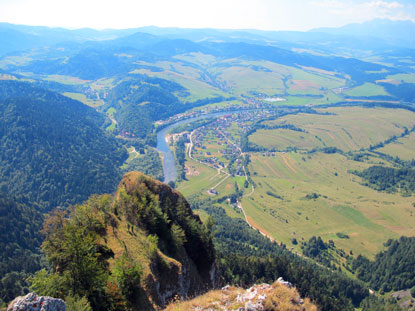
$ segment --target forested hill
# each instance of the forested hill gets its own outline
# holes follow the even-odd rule
[[[357,273],[358,278],[370,284],[372,288],[386,292],[393,290],[398,290],[410,288],[415,286],[415,259],[414,255],[415,249],[415,237],[402,237],[398,240],[390,240],[386,243],[387,249],[383,252],[378,253],[374,261],[371,261],[361,255],[354,261],[353,268]]]
[[[33,208],[23,203],[18,203],[9,198],[5,194],[0,193],[0,259],[0,306],[4,302],[8,302],[18,295],[22,295],[27,289],[28,285],[26,279],[28,275],[35,272],[40,269],[41,265],[40,245],[42,240],[41,231],[43,220],[43,216]]]
[[[111,90],[107,99],[109,105],[117,110],[116,117],[121,130],[131,133],[136,137],[144,139],[153,133],[153,126],[152,122],[158,120],[183,112],[191,108],[221,101],[225,99],[220,96],[184,103],[176,96],[178,93],[185,94],[189,93],[184,87],[175,82],[159,78],[136,74],[126,79]]]
[[[184,91],[183,87],[176,83],[161,79],[144,76],[137,76],[136,78],[125,81],[119,84],[110,92],[108,100],[112,106],[117,109],[117,113],[116,117],[120,125],[121,129],[129,132],[140,138],[145,138],[153,129],[152,121],[174,114],[177,106],[181,106],[178,98],[172,93],[178,91]]]
[[[49,272],[42,270],[32,279],[32,289],[41,295],[46,295],[65,299],[85,297],[94,311],[131,311],[158,310],[168,302],[180,297],[189,297],[202,292],[215,285],[216,276],[215,253],[209,230],[192,211],[186,199],[178,192],[166,185],[138,172],[130,172],[123,177],[116,195],[91,196],[88,201],[72,209],[69,215],[65,212],[57,211],[45,220],[45,240],[41,247],[51,267]]]
[[[107,136],[100,127],[103,121],[102,117],[94,110],[76,101],[49,91],[33,87],[27,83],[12,81],[0,81],[0,191],[19,197],[24,197],[43,208],[49,209],[57,206],[83,202],[90,194],[113,192],[120,179],[119,167],[126,156],[126,152],[118,145],[114,139]]]

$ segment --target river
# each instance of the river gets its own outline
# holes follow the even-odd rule
[[[179,125],[192,122],[200,119],[204,119],[214,117],[219,117],[230,113],[234,113],[238,111],[226,111],[220,112],[206,114],[191,118],[179,121],[168,126],[157,132],[157,150],[162,154],[163,158],[163,166],[164,182],[167,183],[170,181],[176,181],[178,173],[173,153],[170,148],[165,139],[167,132],[173,128]]]

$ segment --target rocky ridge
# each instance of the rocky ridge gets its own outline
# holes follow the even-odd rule
[[[200,311],[225,311],[229,310],[248,311],[317,311],[317,307],[311,303],[308,298],[302,299],[297,291],[290,283],[285,281],[281,278],[272,285],[265,283],[253,286],[246,290],[228,285],[219,290],[211,291],[206,294],[189,301],[181,302],[176,302],[168,306],[165,311],[195,310]]]

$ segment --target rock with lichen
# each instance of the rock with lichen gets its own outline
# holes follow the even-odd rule
[[[65,302],[61,299],[54,298],[45,296],[39,296],[34,293],[30,293],[25,296],[20,296],[15,298],[8,306],[7,311],[66,311],[66,306]]]

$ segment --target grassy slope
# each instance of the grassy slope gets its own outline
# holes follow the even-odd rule
[[[153,64],[143,63],[145,65],[153,65],[164,70],[160,72],[154,72],[147,69],[137,69],[131,73],[144,74],[169,80],[179,83],[189,91],[190,96],[184,98],[184,100],[189,102],[210,97],[221,96],[228,97],[228,95],[211,85],[201,80],[201,72],[197,69],[178,62],[169,62],[166,61],[162,62],[157,62]]]
[[[63,95],[73,99],[79,101],[88,106],[93,107],[98,107],[103,105],[105,103],[101,100],[95,100],[88,98],[83,94],[82,93],[64,92]]]
[[[345,151],[356,150],[374,145],[385,140],[394,135],[399,135],[404,132],[403,126],[410,128],[415,125],[415,114],[407,111],[377,108],[378,109],[355,108],[337,108],[323,109],[318,111],[334,113],[336,115],[315,115],[303,114],[286,116],[286,117],[265,123],[270,125],[287,124],[292,124],[307,131],[305,133],[279,129],[275,130],[261,130],[250,136],[250,141],[266,147],[283,149],[289,146],[295,146],[302,149],[311,149],[314,147],[334,146]]]
[[[388,96],[389,94],[384,90],[382,86],[371,83],[364,83],[364,84],[343,92],[347,95],[355,97],[360,97],[364,96],[364,97],[381,95],[382,96]]]
[[[297,290],[276,282],[270,288],[262,285],[255,285],[255,293],[249,298],[244,298],[254,304],[259,304],[269,311],[285,310],[296,311],[316,311],[317,307],[311,303],[309,299],[302,300]],[[244,310],[245,301],[241,301],[236,297],[248,297],[248,290],[231,286],[225,289],[212,291],[188,301],[181,301],[170,304],[164,311],[198,310]],[[263,295],[265,298],[258,299]]]
[[[308,98],[306,101],[302,98],[291,97],[289,104],[317,104],[338,101],[339,97],[329,90],[345,85],[345,80],[334,76],[330,73],[313,70],[296,68],[265,61],[249,61],[237,59],[231,59],[221,60],[209,55],[191,53],[186,55],[180,55],[175,57],[178,61],[173,62],[161,61],[153,64],[141,63],[145,65],[151,65],[161,68],[162,72],[153,72],[147,69],[137,69],[132,73],[139,73],[162,78],[172,80],[182,85],[190,92],[190,96],[184,98],[185,101],[189,101],[221,95],[227,96],[231,95],[238,96],[254,92],[270,96],[278,94],[283,95],[286,91],[291,95],[323,95],[324,99]],[[185,62],[190,62],[196,66],[190,66]],[[288,80],[285,86],[283,79]]]
[[[360,184],[361,179],[347,171],[364,169],[374,164],[386,163],[378,158],[371,157],[362,162],[353,161],[339,154],[331,154],[317,153],[313,154],[277,152],[275,156],[263,156],[259,153],[252,153],[249,169],[256,186],[254,194],[243,199],[242,204],[251,220],[277,240],[290,245],[293,237],[307,240],[314,235],[320,235],[325,240],[333,239],[337,247],[371,256],[382,248],[382,243],[389,238],[395,238],[401,235],[415,235],[415,221],[411,214],[412,198],[404,198],[397,194],[380,193]],[[355,151],[386,140],[393,135],[401,135],[404,126],[411,127],[415,124],[414,114],[407,111],[376,108],[369,109],[355,107],[323,109],[319,111],[332,113],[336,115],[317,115],[303,114],[286,116],[281,119],[265,122],[270,125],[285,123],[306,129],[308,133],[280,129],[272,130],[260,130],[250,136],[250,141],[269,147],[283,147],[296,146],[310,150],[315,147],[335,146],[346,151]],[[187,164],[197,171],[197,175],[188,176],[188,181],[181,182],[177,188],[187,196],[208,196],[207,191],[221,180],[225,175],[217,175],[217,171],[188,159]],[[238,179],[229,178],[216,188],[220,197],[234,192],[234,182]],[[241,217],[224,202],[223,206],[231,217]],[[408,157],[414,154],[409,141],[405,145],[396,144],[401,148],[406,147]],[[322,195],[317,200],[306,200],[305,195],[315,193]],[[335,235],[339,232],[349,235],[351,239],[340,239]],[[266,193],[271,192],[282,197],[280,200]],[[411,140],[415,137],[410,136],[397,141]],[[213,147],[211,138],[207,147]]]
[[[415,133],[412,133],[408,135],[408,136],[400,138],[397,141],[387,145],[383,148],[378,149],[378,151],[383,153],[388,154],[394,157],[398,156],[400,158],[404,160],[410,160],[415,159]]]
[[[252,91],[262,93],[269,95],[280,94],[284,92],[283,76],[278,72],[265,72],[257,71],[251,68],[239,66],[236,63],[234,66],[226,68],[217,68],[218,79],[226,83],[233,93],[238,95],[245,94]]]
[[[399,80],[401,80],[407,83],[415,83],[415,74],[394,74],[396,75],[391,75],[387,76],[388,79]]]
[[[410,208],[413,198],[404,198],[397,194],[380,193],[360,185],[361,180],[347,171],[359,169],[384,162],[377,158],[370,158],[365,162],[356,162],[338,154],[329,155],[325,154],[277,153],[275,157],[264,157],[259,154],[254,154],[251,159],[250,170],[257,185],[256,191],[252,197],[243,200],[243,204],[249,216],[277,239],[289,244],[293,237],[307,239],[313,235],[321,235],[325,240],[333,239],[339,247],[368,255],[372,255],[381,248],[384,241],[391,237],[415,234],[415,220],[411,217]],[[404,126],[411,128],[415,123],[414,114],[403,110],[355,108],[334,108],[323,110],[337,115],[315,115],[299,114],[267,122],[269,125],[287,123],[305,129],[308,133],[280,129],[272,130],[261,130],[250,136],[250,140],[261,145],[283,149],[290,146],[295,146],[309,150],[313,147],[334,146],[346,151],[358,150],[385,140],[393,135],[401,135]],[[403,158],[415,157],[415,151],[412,146],[415,136],[411,135],[378,150],[394,155],[401,152]],[[317,200],[306,200],[305,196],[312,193],[322,194]],[[266,194],[267,190],[283,196],[283,200],[276,199]],[[351,239],[340,239],[335,235],[338,231],[349,235]]]
[[[362,169],[371,165],[369,163],[357,162],[350,160],[340,154],[321,154],[303,155],[299,153],[277,153],[275,157],[264,157],[258,153],[251,157],[250,172],[256,172],[253,177],[257,185],[255,193],[250,198],[245,198],[242,202],[246,212],[257,223],[278,240],[289,244],[293,237],[307,240],[314,235],[320,235],[325,240],[332,239],[338,247],[371,256],[381,249],[383,242],[389,238],[395,238],[401,235],[415,235],[415,219],[411,215],[411,205],[414,198],[404,198],[397,194],[380,193],[360,184],[360,178],[349,173],[349,169]],[[305,195],[315,193],[322,195],[317,199],[306,200]],[[349,235],[351,239],[340,239],[335,235],[338,231]],[[276,193],[284,199],[277,199],[266,194],[267,190]],[[374,163],[379,159],[372,159]]]

